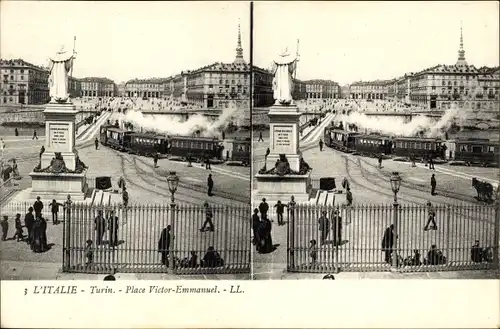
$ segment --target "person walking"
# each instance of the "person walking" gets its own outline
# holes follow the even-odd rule
[[[258,142],[259,142],[263,141],[261,142],[265,141],[263,139],[262,131],[259,132],[259,137]]]
[[[4,215],[2,220],[0,223],[2,230],[2,241],[6,241],[7,236],[9,227],[8,218],[8,216],[6,215]]]
[[[98,150],[99,145],[99,141],[97,137],[96,137],[94,141],[96,151],[97,150]]]
[[[266,201],[266,198],[263,198],[262,201],[259,206],[259,211],[261,215],[261,219],[267,218],[267,213],[269,209],[269,206]]]
[[[153,158],[154,164],[154,168],[158,168],[158,167],[157,163],[158,165],[159,156],[157,152],[156,151]]]
[[[379,170],[380,169],[382,168],[382,162],[383,158],[381,152],[378,157]]]
[[[274,206],[276,209],[277,219],[279,227],[280,226],[284,225],[283,217],[284,209],[287,206],[283,204],[282,204],[280,200],[278,200],[276,205]]]
[[[210,159],[207,155],[206,159],[205,164],[206,162],[206,170],[211,170],[211,166]]]
[[[323,149],[323,142],[321,138],[319,141],[319,146],[321,152]]]
[[[42,216],[41,213],[43,209],[43,202],[41,202],[40,197],[41,196],[37,196],[37,201],[34,202],[33,207],[33,208],[35,212],[35,216],[36,218],[40,218]]]
[[[55,225],[59,224],[58,217],[59,206],[63,206],[63,204],[59,203],[54,199],[53,199],[51,203],[50,202],[49,207],[51,207],[52,219],[52,223]]]
[[[168,267],[169,265],[169,261],[168,259],[171,240],[171,225],[167,225],[167,227],[163,229],[160,238],[158,242],[158,252],[161,253],[161,260],[162,264]]]
[[[432,154],[429,154],[429,169],[431,170],[435,170],[434,166],[434,162]]]
[[[329,234],[330,227],[330,223],[327,217],[327,212],[323,211],[321,216],[318,220],[319,229],[320,233],[320,243],[321,245],[325,244],[327,238]]]
[[[252,223],[253,235],[253,239],[252,243],[255,245],[257,245],[260,240],[258,234],[259,227],[261,222],[258,214],[259,212],[260,211],[256,208],[254,209],[254,213],[252,216]]]
[[[415,161],[415,157],[414,153],[411,153],[410,155],[410,159],[412,166],[412,167],[416,167]]]
[[[204,203],[205,211],[205,218],[206,218],[201,228],[200,229],[201,232],[210,231],[212,231],[212,233],[215,229],[214,225],[212,221],[213,217],[213,213],[212,210],[207,202]],[[209,227],[208,229],[206,227],[208,223]]]
[[[431,179],[431,195],[436,195],[435,190],[436,190],[436,186],[437,182],[436,181],[435,174],[432,174]]]
[[[20,135],[19,134],[18,128],[15,128],[14,132],[16,137]]]
[[[38,140],[36,129],[33,131],[33,135],[32,140],[37,139]]]
[[[388,227],[387,227],[384,233],[382,241],[382,249],[385,253],[385,262],[390,264],[392,258],[391,258],[393,251],[393,247],[396,237],[397,239],[397,235],[394,229],[394,225],[392,224]]]
[[[26,227],[28,232],[27,241],[28,244],[32,244],[31,243],[33,236],[32,237],[33,231],[33,226],[35,218],[34,219],[33,211],[33,207],[29,207],[28,211],[29,212],[25,214],[24,222],[25,226]]]
[[[16,230],[13,239],[16,239],[17,237],[17,242],[18,242],[24,238],[23,233],[22,225],[20,217],[21,217],[21,214],[17,213],[15,219],[15,228]]]
[[[212,196],[213,195],[212,192],[214,185],[214,183],[212,178],[212,174],[209,174],[208,176],[207,183],[208,193],[207,191],[208,196]]]
[[[426,224],[424,228],[424,232],[425,231],[429,230],[429,226],[432,222],[432,228],[431,226],[430,230],[436,230],[438,229],[437,226],[435,219],[436,214],[435,210],[430,201],[428,201],[427,204],[428,215],[428,219]]]
[[[127,190],[125,186],[123,184],[122,198],[123,206],[126,207],[128,206],[129,199],[129,195]]]

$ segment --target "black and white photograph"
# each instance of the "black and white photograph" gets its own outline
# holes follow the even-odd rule
[[[1,173],[0,203],[2,236],[0,247],[2,267],[1,276],[3,280],[100,279],[108,275],[123,279],[248,279],[250,274],[251,235],[250,230],[250,164],[251,160],[250,121],[250,4],[246,2],[59,2],[9,1],[2,3],[2,42],[0,115]]]
[[[255,84],[252,109],[253,145],[253,206],[252,229],[254,249],[253,275],[255,280],[288,279],[497,278],[499,230],[499,95],[500,81],[499,58],[498,2],[282,2],[278,3],[256,2],[254,12],[254,45],[253,49]]]

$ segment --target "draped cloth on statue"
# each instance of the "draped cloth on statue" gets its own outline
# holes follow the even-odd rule
[[[68,74],[71,69],[75,55],[67,52],[63,50],[57,52],[55,56],[50,57],[50,73],[48,81],[49,85],[49,93],[51,98],[51,102],[55,102],[62,103],[69,101]]]
[[[273,89],[274,93],[275,105],[288,105],[293,104],[292,94],[293,88],[293,74],[296,68],[296,64],[299,58],[288,54],[285,50],[274,62],[274,70]]]

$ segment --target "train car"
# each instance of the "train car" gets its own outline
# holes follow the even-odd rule
[[[108,127],[105,131],[106,136],[105,141],[105,145],[118,150],[122,151],[126,151],[130,146],[130,141],[131,137],[129,136],[134,132],[114,127]]]
[[[444,158],[444,152],[446,148],[443,143],[440,139],[432,138],[406,137],[399,137],[394,140],[395,144],[394,151],[395,156],[408,157],[412,154],[414,155],[416,159],[421,159],[431,154],[433,158]]]
[[[451,161],[462,161],[468,165],[472,164],[476,165],[487,166],[493,165],[498,166],[500,154],[499,149],[499,145],[498,141],[491,141],[488,139],[480,139],[469,138],[465,139],[448,140],[445,144],[446,146],[445,159]]]
[[[250,138],[244,140],[236,139],[232,140],[231,145],[232,143],[232,150],[230,158],[231,162],[241,163],[241,165],[246,166],[250,166],[251,152],[251,142]]]
[[[358,134],[354,132],[350,132],[345,130],[336,129],[331,127],[326,127],[324,135],[324,143],[329,147],[340,150],[344,152],[352,152],[355,148],[355,139]]]
[[[382,153],[388,155],[393,153],[393,141],[390,137],[386,136],[372,134],[368,135],[359,134],[355,136],[354,141],[355,146],[354,147],[357,152],[363,155],[372,156]]]
[[[106,146],[107,144],[108,135],[107,134],[107,129],[113,127],[113,126],[109,124],[105,124],[100,127],[100,142],[101,144]]]
[[[222,160],[222,153],[224,148],[221,141],[215,138],[192,137],[178,136],[169,136],[170,148],[170,155],[176,157],[180,157],[186,161],[189,155],[192,160],[203,162],[206,158]]]
[[[167,154],[169,150],[168,146],[169,142],[167,137],[164,135],[160,135],[153,133],[131,133],[130,136],[130,142],[129,147],[125,150],[131,153],[140,155],[149,156],[154,156],[155,153],[163,154]]]

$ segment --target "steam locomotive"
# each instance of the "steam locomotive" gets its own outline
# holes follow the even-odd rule
[[[192,161],[202,162],[208,159],[224,162],[226,161],[246,166],[250,165],[250,138],[244,140],[236,139],[221,140],[216,138],[185,136],[169,136],[150,132],[142,133],[119,128],[113,125],[105,125],[100,127],[100,142],[101,144],[123,152],[151,157],[157,154],[172,157],[176,157],[186,161],[189,159]]]
[[[467,138],[463,139],[443,140],[439,138],[399,137],[393,137],[376,134],[363,134],[356,132],[344,130],[334,126],[324,128],[324,143],[329,147],[348,153],[356,153],[367,156],[373,156],[382,153],[386,155],[391,155],[399,157],[410,157],[411,153],[417,159],[421,159],[431,155],[434,159],[439,158],[448,161],[462,162],[467,165],[475,164],[484,166],[497,165],[499,162],[499,148],[498,141],[491,141],[487,139]]]

